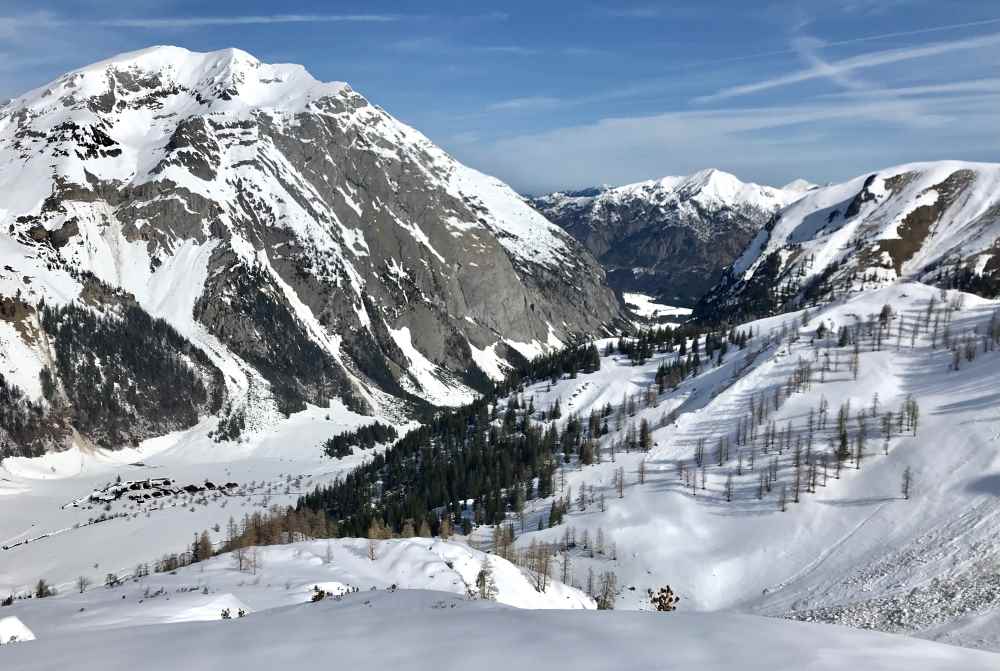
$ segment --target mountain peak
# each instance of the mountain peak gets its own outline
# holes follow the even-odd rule
[[[36,111],[50,110],[55,102],[70,108],[100,108],[110,112],[129,106],[129,98],[164,104],[168,101],[189,110],[214,111],[254,108],[299,111],[311,102],[349,90],[344,82],[323,83],[315,79],[300,65],[263,63],[248,52],[234,48],[205,52],[196,52],[176,46],[160,45],[117,55],[72,71],[47,84],[12,101],[8,106],[29,107]]]
[[[643,293],[658,297],[672,305],[689,305],[714,284],[724,267],[733,261],[752,236],[780,209],[799,197],[799,193],[746,182],[723,170],[708,168],[686,176],[669,176],[621,186],[551,194],[533,199],[536,208],[587,246],[605,266],[612,286],[623,291]],[[677,264],[677,258],[684,258],[685,264]]]
[[[818,185],[802,178],[798,178],[789,182],[780,188],[782,189],[780,190],[795,193],[804,193],[814,188],[817,188]]]
[[[261,62],[251,54],[241,49],[231,47],[207,52],[195,52],[182,47],[170,45],[156,45],[145,48],[119,54],[72,71],[76,73],[93,70],[103,71],[109,68],[116,69],[131,67],[138,67],[145,70],[157,70],[181,63],[200,63],[207,68],[213,66],[232,66],[241,64],[253,67],[259,66]]]

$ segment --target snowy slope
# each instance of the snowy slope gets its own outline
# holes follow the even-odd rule
[[[691,309],[671,306],[657,303],[650,296],[636,293],[623,293],[623,300],[632,312],[644,319],[653,319],[670,318],[681,320],[691,314]]]
[[[188,621],[218,620],[223,608],[259,612],[309,602],[316,586],[333,596],[341,596],[357,590],[364,593],[374,590],[432,590],[462,597],[476,591],[476,578],[487,555],[462,543],[437,539],[411,538],[375,542],[375,560],[369,558],[367,540],[343,539],[299,542],[256,549],[256,571],[239,571],[232,555],[226,554],[170,572],[124,579],[122,586],[111,589],[104,587],[104,574],[93,570],[83,573],[91,578],[92,584],[84,593],[67,583],[56,596],[45,599],[17,600],[11,611],[42,640],[83,629],[88,631]],[[594,609],[594,602],[582,593],[555,580],[543,594],[535,590],[525,572],[499,557],[490,557],[489,564],[495,582],[497,603],[523,609]]]
[[[711,365],[657,398],[657,406],[640,409],[616,431],[614,415],[608,420],[612,432],[602,439],[603,463],[580,468],[574,461],[557,478],[573,502],[562,526],[520,536],[521,547],[538,538],[560,544],[571,527],[578,545],[585,530],[592,548],[571,550],[575,584],[584,584],[589,571],[614,570],[622,587],[619,608],[649,608],[646,592],[668,583],[680,597],[682,610],[738,610],[874,628],[999,650],[1000,597],[993,568],[1000,559],[1000,521],[996,507],[1000,459],[995,377],[1000,371],[1000,356],[991,350],[951,371],[953,354],[942,345],[946,327],[962,352],[967,338],[982,353],[982,338],[999,303],[951,291],[944,300],[936,289],[916,283],[899,283],[811,310],[807,327],[800,327],[802,313],[782,315],[740,326],[754,334],[745,351],[731,347],[722,366]],[[808,416],[825,399],[829,406],[827,426],[814,432],[812,455],[830,458],[827,484],[792,504],[794,448],[763,454],[763,424],[754,446],[736,447],[736,432],[750,411],[750,401],[770,403],[802,361],[813,361],[812,383],[788,396],[769,417],[782,432],[791,426],[791,442],[806,441]],[[632,366],[625,357],[604,357],[600,372],[524,389],[536,408],[547,409],[559,398],[564,416],[575,411],[585,422],[592,409],[621,405],[625,396],[642,395],[652,383],[657,366],[676,354],[659,354],[642,366]],[[840,405],[850,401],[849,440],[858,437],[857,412],[869,413],[877,393],[880,416],[866,419],[866,444],[860,471],[849,460],[839,480],[834,475],[831,451],[838,442],[833,428]],[[837,328],[866,323],[888,303],[895,312],[880,352],[863,337],[857,381],[849,371],[852,347],[837,347]],[[897,412],[911,394],[921,407],[918,433],[894,431],[885,455],[880,420],[885,411]],[[612,464],[609,447],[644,417],[652,423],[654,447],[649,454],[619,452]],[[706,488],[691,490],[678,468],[691,469],[699,438],[706,440]],[[777,483],[758,501],[758,477],[777,458]],[[547,517],[551,500],[532,502],[527,528]],[[915,480],[910,501],[900,496],[901,475],[908,466]],[[627,484],[622,500],[613,487],[615,469],[623,467]],[[722,467],[716,466],[716,446],[723,437],[732,444]],[[933,326],[924,326],[930,304],[940,324],[934,345]],[[778,509],[781,482],[788,488],[787,512]],[[733,475],[734,501],[725,501],[725,482]],[[819,369],[829,353],[831,364],[821,383]],[[639,464],[645,459],[646,483],[638,484]],[[821,322],[832,335],[814,340]],[[588,487],[584,511],[579,508],[579,492]],[[599,530],[603,538],[603,552],[594,549]],[[748,466],[753,448],[756,464]]]
[[[0,645],[5,645],[20,642],[25,642],[35,640],[34,633],[23,624],[17,616],[9,616],[7,617],[0,617]]]
[[[814,189],[782,210],[775,222],[757,234],[700,307],[702,314],[728,314],[748,308],[760,313],[866,286],[880,286],[903,277],[990,293],[995,292],[1000,261],[995,258],[1000,238],[1000,165],[951,161],[898,165],[839,184]]]
[[[905,668],[915,671],[934,671],[959,668],[975,671],[996,668],[997,655],[875,633],[734,615],[649,614],[604,612],[516,611],[487,602],[465,600],[454,595],[421,591],[377,592],[251,614],[231,621],[188,623],[103,631],[77,631],[0,650],[0,660],[26,671],[72,668],[87,671],[140,665],[145,669],[234,667],[252,671],[292,666],[311,667],[326,661],[350,668],[398,668],[444,670],[552,667],[601,670],[620,667],[639,670],[669,668],[684,671],[719,671],[733,669],[810,669],[821,671],[852,667],[876,671]]]

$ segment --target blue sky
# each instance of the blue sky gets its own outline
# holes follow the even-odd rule
[[[200,51],[237,46],[268,62],[301,62],[319,79],[344,81],[469,164],[503,178],[519,190],[531,193],[603,183],[622,183],[716,166],[753,181],[780,184],[799,176],[818,182],[836,181],[896,163],[935,159],[1000,160],[1000,2],[933,0],[857,0],[617,2],[606,0],[544,0],[491,3],[441,1],[411,2],[203,2],[81,0],[69,2],[1,0],[0,5],[0,96],[11,96],[44,83],[66,71],[118,53],[156,44],[174,44]]]

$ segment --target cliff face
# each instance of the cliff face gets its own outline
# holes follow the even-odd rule
[[[733,262],[756,232],[762,228],[778,209],[797,198],[811,186],[800,181],[779,189],[742,182],[732,175],[716,170],[706,170],[687,177],[669,177],[613,188],[595,188],[577,192],[551,194],[533,199],[536,208],[586,246],[607,270],[610,284],[618,290],[649,294],[669,304],[691,306],[718,281],[724,268]]]
[[[487,376],[497,377],[517,350],[527,356],[577,336],[595,333],[618,316],[618,303],[604,284],[604,272],[583,248],[502,183],[456,162],[425,138],[341,83],[319,83],[297,65],[267,65],[236,49],[203,54],[162,46],[121,56],[73,72],[0,108],[0,294],[11,307],[0,315],[0,356],[5,387],[19,390],[18,421],[32,424],[31,416],[60,416],[63,429],[36,440],[14,440],[11,426],[1,426],[9,453],[27,453],[58,446],[80,425],[70,373],[92,359],[90,383],[104,390],[111,416],[144,416],[129,428],[95,427],[89,436],[112,447],[180,426],[219,410],[226,436],[337,396],[358,410],[399,398],[445,405],[467,400]],[[152,413],[123,389],[144,393],[188,376],[204,390],[183,413]],[[44,306],[84,308],[108,328],[108,337],[96,345],[70,329],[54,333],[56,316],[44,320]],[[138,376],[124,353],[130,342],[145,342],[173,373],[160,378]]]

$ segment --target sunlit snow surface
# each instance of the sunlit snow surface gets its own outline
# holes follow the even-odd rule
[[[622,293],[623,299],[628,307],[636,314],[641,317],[649,319],[666,318],[681,318],[689,316],[692,312],[692,308],[678,307],[657,303],[653,297],[639,293]]]
[[[245,618],[116,629],[82,629],[57,633],[34,642],[12,645],[0,651],[0,661],[20,671],[67,669],[86,671],[133,668],[155,670],[237,668],[252,671],[333,665],[337,668],[389,669],[398,668],[431,671],[560,668],[601,671],[613,668],[644,670],[676,669],[684,671],[781,670],[840,671],[844,669],[934,671],[956,669],[978,671],[998,668],[999,655],[877,633],[732,614],[668,614],[548,610],[518,611],[491,602],[471,601],[455,594],[419,590],[391,592],[382,590],[352,594],[339,601],[330,600],[250,613]]]
[[[654,427],[651,454],[619,454],[612,464],[606,446],[603,463],[579,469],[575,464],[565,469],[565,487],[575,499],[584,484],[605,497],[606,513],[591,503],[582,512],[574,502],[563,526],[521,536],[522,545],[537,537],[558,543],[568,525],[594,539],[598,529],[617,546],[618,561],[583,553],[573,559],[577,581],[585,580],[588,569],[615,571],[624,587],[618,608],[643,608],[646,591],[668,583],[682,598],[683,610],[740,610],[780,616],[831,606],[850,606],[840,620],[862,627],[888,624],[879,618],[877,599],[899,597],[909,611],[895,630],[969,646],[1000,650],[1000,601],[990,596],[1000,552],[1000,520],[995,513],[1000,487],[1000,418],[995,381],[1000,372],[1000,354],[989,352],[951,372],[951,352],[931,346],[931,333],[923,329],[910,347],[913,325],[932,299],[942,306],[938,290],[915,283],[901,283],[811,311],[809,323],[794,344],[780,338],[800,323],[802,312],[778,316],[738,327],[755,334],[744,351],[731,347],[722,366],[705,365],[701,374],[660,396],[656,408],[639,408],[618,434],[612,414],[608,441],[621,437],[628,425],[647,418]],[[708,463],[713,464],[719,438],[734,437],[738,421],[748,414],[751,395],[771,397],[788,379],[801,358],[811,361],[828,347],[835,358],[835,336],[817,349],[810,343],[820,322],[830,331],[878,313],[886,303],[907,319],[900,339],[897,317],[880,352],[862,345],[858,380],[849,373],[850,348],[840,349],[838,370],[785,401],[773,418],[781,431],[791,422],[797,436],[805,431],[808,415],[824,397],[831,408],[826,432],[816,432],[815,451],[831,450],[831,426],[842,403],[850,400],[852,433],[857,412],[869,409],[877,392],[880,410],[897,412],[908,394],[920,401],[921,417],[918,435],[894,435],[884,456],[878,420],[869,420],[866,455],[860,472],[849,466],[838,481],[831,473],[828,484],[780,513],[775,490],[758,502],[756,492],[761,465],[772,458],[757,453],[756,471],[748,469],[748,450],[744,450],[744,474],[738,475],[735,446],[725,467],[707,467],[707,489],[691,494],[677,474],[678,462],[690,466],[699,438],[705,438]],[[621,405],[624,396],[641,393],[653,384],[656,368],[674,355],[658,354],[638,367],[622,356],[603,357],[601,371],[529,386],[522,395],[546,410],[559,398],[564,418],[573,411],[585,420],[593,409]],[[952,316],[951,334],[983,333],[998,303],[966,294],[963,307]],[[909,465],[917,483],[911,501],[900,496],[900,475]],[[791,452],[781,454],[780,479],[792,487]],[[620,500],[612,484],[616,469],[624,468],[628,487]],[[551,501],[533,502],[528,527],[547,514]],[[736,501],[726,504],[722,492],[728,474],[734,475]],[[646,458],[646,484],[637,484],[639,463]],[[919,600],[905,601],[915,587]],[[675,412],[677,420],[660,427]]]

